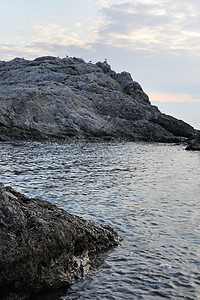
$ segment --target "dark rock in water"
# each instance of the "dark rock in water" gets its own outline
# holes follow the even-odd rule
[[[85,62],[79,58],[66,58],[62,59],[49,56],[44,56],[31,61],[18,58],[8,62],[0,61],[0,140],[17,139],[65,139],[69,137],[84,138],[118,139],[135,141],[140,140],[162,142],[179,142],[196,136],[197,132],[194,128],[184,122],[161,113],[157,107],[151,105],[148,95],[144,92],[139,83],[133,80],[130,73],[126,72],[116,73],[106,61],[94,64]]]
[[[192,140],[188,142],[188,147],[187,145],[186,150],[200,151],[200,133],[199,136],[195,139]]]
[[[59,288],[64,286],[67,287],[79,279],[81,279],[88,270],[92,262],[91,258],[94,253],[107,250],[109,248],[118,245],[120,239],[117,233],[108,226],[101,225],[95,222],[85,220],[79,217],[74,216],[46,201],[38,199],[31,199],[15,191],[9,187],[5,187],[0,183],[0,283],[1,299],[24,299],[34,293],[44,290]]]

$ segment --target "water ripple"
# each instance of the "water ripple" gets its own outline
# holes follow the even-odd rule
[[[123,239],[121,245],[103,256],[98,268],[93,270],[84,281],[73,285],[64,295],[62,299],[143,299],[200,299],[200,206],[199,202],[200,186],[200,153],[185,152],[182,146],[174,145],[139,143],[87,143],[79,141],[69,143],[4,143],[0,143],[0,181],[5,183],[30,196],[39,197],[46,199],[74,214],[110,225],[120,233]]]

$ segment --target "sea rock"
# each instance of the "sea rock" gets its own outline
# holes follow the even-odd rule
[[[200,133],[197,138],[190,141],[189,141],[187,146],[186,149],[187,150],[200,151]]]
[[[144,92],[139,83],[133,80],[131,74],[127,72],[116,73],[106,61],[95,63],[86,63],[83,59],[67,57],[62,59],[50,56],[46,56],[30,60],[18,58],[8,62],[0,61],[0,140],[17,139],[65,139],[69,137],[82,138],[99,138],[127,140],[135,141],[178,142],[190,138],[196,138],[197,130],[184,122],[161,113],[157,107],[151,105],[148,95]]]
[[[102,225],[95,222],[85,220],[79,217],[72,215],[50,203],[40,199],[32,199],[0,183],[0,285],[1,299],[25,299],[33,294],[43,290],[59,288],[63,286],[67,287],[71,284],[80,279],[87,273],[92,263],[92,257],[94,254],[108,249],[119,244],[120,239],[118,234],[108,226]]]

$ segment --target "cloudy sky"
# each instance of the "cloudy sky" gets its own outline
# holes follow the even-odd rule
[[[16,57],[23,57],[27,59],[31,59],[44,55],[52,55],[61,57],[70,56],[76,56],[92,62],[102,61],[106,58],[113,69],[118,72],[125,70],[131,73],[134,80],[138,81],[150,97],[150,100],[166,113],[200,113],[200,0],[194,0],[59,0],[0,0],[1,13],[0,24],[0,60],[10,60]]]

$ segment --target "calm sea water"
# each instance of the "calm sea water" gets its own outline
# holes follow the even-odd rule
[[[120,246],[100,257],[101,265],[91,272],[84,281],[75,284],[64,294],[62,299],[147,299],[200,299],[200,152],[189,152],[184,150],[184,146],[176,145],[140,143],[90,143],[78,141],[60,144],[23,142],[15,143],[0,143],[0,181],[30,196],[43,198],[52,202],[71,213],[109,225],[116,229],[123,239]]]

